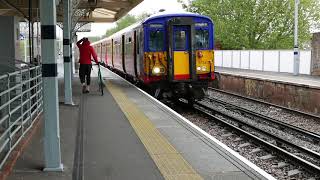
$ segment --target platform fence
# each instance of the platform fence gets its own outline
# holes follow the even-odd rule
[[[12,72],[0,75],[0,170],[9,156],[9,155],[32,126],[34,124],[35,120],[40,114],[43,108],[42,95],[42,79],[41,66],[24,65],[22,66],[19,65],[19,68]]]
[[[232,68],[254,70],[263,71],[278,72],[293,73],[293,64],[294,54],[293,50],[216,50],[215,53],[215,66],[220,67]],[[299,73],[304,74],[311,75],[311,51],[300,51],[300,68]]]

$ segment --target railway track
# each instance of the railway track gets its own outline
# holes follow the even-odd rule
[[[218,122],[228,129],[227,132],[223,132],[221,136],[228,138],[232,137],[236,140],[242,141],[238,145],[238,149],[249,147],[251,149],[250,153],[255,153],[260,154],[259,158],[267,161],[272,160],[277,164],[277,168],[287,169],[285,173],[288,177],[299,176],[307,177],[311,179],[317,179],[320,172],[320,154],[305,147],[298,145],[283,138],[277,136],[265,130],[259,128],[247,122],[243,121],[239,118],[213,108],[208,103],[201,101],[203,102],[196,102],[194,107],[197,111],[206,116],[211,120]],[[215,99],[210,98],[210,101],[215,101],[230,109],[236,110],[241,112],[241,114],[249,115],[255,118],[259,118],[260,121],[267,121],[282,129],[288,130],[308,139],[311,138],[313,142],[318,142],[319,144],[320,137],[319,135],[284,123],[278,122],[273,119],[254,112],[238,107],[233,106]],[[246,137],[245,141],[240,137]]]
[[[320,134],[314,133],[287,123],[279,121],[275,119],[257,112],[229,103],[215,98],[209,97],[207,99],[208,101],[220,104],[225,108],[231,111],[237,111],[243,115],[248,117],[254,120],[263,121],[273,126],[285,131],[289,131],[294,134],[302,136],[302,138],[306,137],[308,141],[309,140],[313,140],[313,143],[320,144]]]
[[[208,87],[208,90],[212,91],[216,91],[225,94],[240,98],[251,101],[252,102],[258,103],[274,107],[285,110],[285,111],[299,115],[302,115],[306,117],[314,119],[318,119],[320,122],[320,116],[305,112],[294,109],[289,108],[287,107],[274,104],[257,99],[244,96],[230,92],[214,88],[210,87]]]

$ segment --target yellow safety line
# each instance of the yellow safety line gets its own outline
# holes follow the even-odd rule
[[[202,180],[202,178],[181,155],[155,127],[148,118],[137,106],[134,102],[132,102],[120,88],[108,81],[105,85],[129,121],[131,125],[142,142],[155,163],[165,179],[170,180]]]

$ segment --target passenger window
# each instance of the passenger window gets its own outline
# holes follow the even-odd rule
[[[186,31],[182,30],[177,30],[176,32],[175,30],[174,37],[174,45],[175,43],[174,49],[177,50],[185,50],[186,48]]]

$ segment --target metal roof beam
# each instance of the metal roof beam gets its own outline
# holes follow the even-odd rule
[[[87,2],[83,1],[81,2],[80,3],[79,8],[88,8],[92,7],[96,8],[113,9],[123,8],[131,6],[131,3],[126,1],[114,1],[110,2],[104,1],[98,1],[97,4],[91,4]]]
[[[82,17],[77,21],[80,22],[88,22],[103,23],[111,23],[115,21],[115,19],[113,18],[98,18],[92,17],[90,18],[86,17]]]
[[[115,19],[117,20],[124,16],[127,12],[128,14],[128,11],[132,9],[132,8],[136,6],[142,2],[141,0],[132,0],[129,6],[127,6],[123,8],[116,14]]]
[[[13,5],[17,8],[28,8],[29,6],[29,0],[8,0],[9,3]],[[11,9],[11,8],[1,1],[0,2],[0,9]],[[38,8],[39,0],[32,0],[33,9],[34,8]]]

